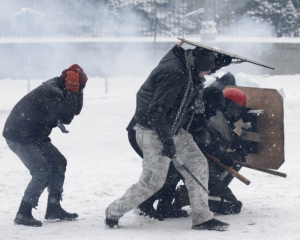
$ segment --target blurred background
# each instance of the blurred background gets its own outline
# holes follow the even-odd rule
[[[46,78],[59,75],[62,70],[75,62],[83,66],[91,77],[102,76],[147,75],[169,49],[178,42],[177,37],[182,37],[243,56],[275,67],[275,71],[262,68],[248,64],[242,64],[238,68],[234,67],[231,71],[258,74],[296,74],[300,73],[298,58],[299,54],[300,0],[150,0],[54,0],[50,1],[42,0],[0,0],[1,13],[0,18],[0,78]],[[185,44],[183,47],[194,48]]]

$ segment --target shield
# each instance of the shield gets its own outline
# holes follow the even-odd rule
[[[256,118],[256,133],[257,137],[253,136],[257,143],[257,152],[254,154],[248,154],[246,157],[246,162],[254,166],[273,169],[277,169],[285,162],[284,147],[284,119],[283,98],[276,89],[270,89],[246,87],[226,86],[237,88],[244,92],[247,98],[247,106],[254,110],[262,109],[264,110],[263,114],[259,114]],[[241,128],[242,122],[241,120],[236,123],[236,131],[240,136],[242,132]]]

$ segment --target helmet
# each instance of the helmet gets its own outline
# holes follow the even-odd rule
[[[227,88],[223,90],[223,95],[224,93],[225,100],[229,100],[228,99],[243,107],[246,106],[246,95],[240,90],[236,88]]]

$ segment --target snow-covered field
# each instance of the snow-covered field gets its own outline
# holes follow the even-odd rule
[[[104,211],[108,204],[117,198],[122,196],[127,188],[138,180],[141,169],[141,160],[131,148],[127,140],[127,133],[125,129],[134,112],[135,106],[135,94],[146,77],[134,77],[112,78],[108,79],[108,92],[105,93],[104,78],[89,78],[85,92],[85,101],[81,115],[75,117],[71,125],[65,127],[71,132],[67,134],[61,133],[59,129],[54,129],[51,136],[53,144],[68,158],[68,164],[64,189],[64,198],[62,205],[67,211],[79,213],[78,221],[70,222],[51,222],[43,220],[46,207],[47,190],[42,194],[37,210],[33,210],[34,217],[43,221],[43,227],[35,228],[14,225],[13,221],[24,191],[30,179],[30,174],[18,158],[7,146],[3,137],[0,137],[0,239],[28,239],[32,240],[49,239],[132,239],[140,240],[157,239],[186,239],[190,240],[211,239],[228,239],[232,240],[249,239],[290,239],[300,239],[300,201],[299,160],[300,152],[299,143],[300,129],[298,125],[300,120],[300,75],[270,76],[253,76],[240,73],[236,75],[237,83],[241,85],[280,89],[285,96],[284,102],[285,112],[285,157],[286,161],[278,171],[287,173],[287,179],[248,169],[242,169],[241,173],[251,181],[249,187],[235,179],[231,185],[232,190],[243,203],[243,208],[241,214],[215,217],[230,224],[230,228],[227,232],[204,231],[191,230],[191,219],[168,219],[162,222],[138,216],[132,211],[126,214],[120,221],[121,229],[113,230],[104,228]],[[27,80],[21,80],[1,79],[0,84],[0,120],[1,132],[6,119],[10,111],[17,101],[27,93]],[[46,79],[41,80],[31,80],[31,90],[37,86]]]

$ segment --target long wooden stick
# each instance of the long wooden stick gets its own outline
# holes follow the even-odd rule
[[[218,159],[213,156],[209,154],[207,154],[210,159],[223,168],[235,177],[247,185],[249,185],[251,183],[250,180],[249,180],[239,173],[230,167],[227,166],[222,164]]]
[[[181,38],[180,41],[177,46],[180,47],[182,46],[185,41],[185,39],[183,38]]]
[[[260,171],[271,174],[282,177],[286,178],[287,176],[287,174],[273,170],[260,167],[253,166],[249,164],[242,162],[234,160],[234,164],[237,165],[238,165],[252,169]]]

